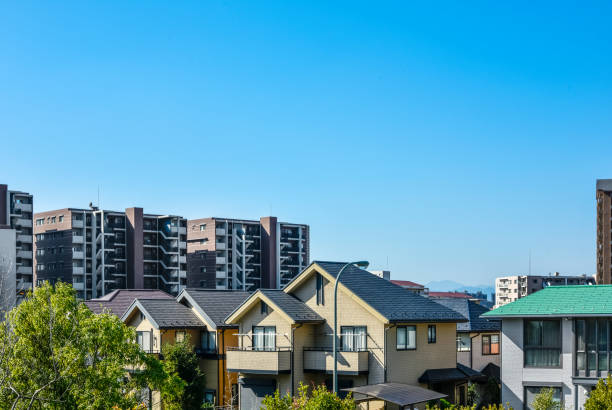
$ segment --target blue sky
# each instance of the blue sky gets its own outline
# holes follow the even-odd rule
[[[469,284],[487,283],[500,274],[527,272],[530,249],[533,272],[595,273],[595,179],[612,177],[612,52],[612,3],[526,2],[453,2],[430,5],[425,2],[252,2],[230,1],[38,2],[22,1],[2,5],[0,16],[0,102],[0,181],[35,194],[35,211],[84,206],[96,199],[99,184],[104,209],[142,206],[149,212],[169,212],[189,217],[224,216],[252,218],[273,214],[284,220],[311,224],[312,258],[337,260],[368,259],[374,268],[391,268],[393,277],[424,282],[448,278]]]

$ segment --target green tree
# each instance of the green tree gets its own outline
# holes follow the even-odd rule
[[[606,410],[612,408],[612,377],[608,375],[607,379],[601,379],[599,380],[595,389],[591,391],[589,397],[586,401],[584,406],[585,410]]]
[[[124,325],[116,316],[108,314],[96,315],[76,299],[75,292],[70,285],[59,283],[52,287],[47,283],[28,295],[20,305],[9,312],[7,321],[0,323],[0,408],[79,408],[108,409],[114,406],[121,408],[132,408],[142,403],[142,390],[148,388],[180,394],[183,384],[179,378],[166,372],[160,362],[155,358],[142,352],[135,340],[135,330]]]
[[[273,396],[266,396],[263,401],[263,405],[262,409],[271,410],[295,410],[299,409],[304,410],[356,410],[356,405],[350,394],[346,398],[342,399],[334,393],[328,391],[324,385],[314,386],[312,390],[312,394],[308,394],[308,386],[301,383],[298,389],[298,396],[292,398],[288,393],[285,397],[281,397],[278,389]]]
[[[205,375],[200,371],[198,358],[193,351],[187,335],[184,341],[173,344],[166,343],[162,348],[164,367],[167,373],[178,375],[185,383],[184,392],[180,397],[171,397],[167,393],[161,397],[166,406],[177,406],[182,409],[200,409],[203,405],[205,394]]]
[[[544,388],[536,396],[533,401],[532,406],[535,410],[558,410],[562,408],[561,403],[554,399],[553,390],[552,388]]]

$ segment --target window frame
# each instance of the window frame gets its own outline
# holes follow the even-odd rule
[[[563,323],[560,318],[558,319],[549,319],[535,318],[531,319],[523,319],[523,368],[547,368],[558,369],[563,367],[562,340],[563,327]],[[544,322],[555,322],[559,323],[559,328],[558,347],[546,346],[532,346],[528,347],[526,344],[527,336],[527,322],[542,322],[542,327]],[[559,364],[554,366],[532,365],[527,365],[527,354],[526,352],[530,349],[540,350],[549,349],[558,349],[559,353]]]
[[[216,331],[210,331],[206,329],[200,331],[200,348],[205,352],[212,353],[216,352],[217,348],[216,339]],[[212,336],[213,345],[211,349],[211,337]]]
[[[356,352],[367,351],[367,326],[363,325],[356,326],[341,326],[340,333],[340,342],[339,351],[346,352]],[[345,334],[349,332],[349,328],[352,336],[349,336],[353,339],[352,342],[352,349],[346,350],[343,348],[344,342],[348,336]],[[358,339],[363,337],[363,346],[360,350],[356,348]],[[363,329],[364,331],[363,335],[355,331],[358,329]]]
[[[186,331],[182,330],[176,330],[174,335],[175,343],[180,343],[185,341],[186,337]],[[179,335],[182,335],[182,340],[177,340],[179,339]]]
[[[481,336],[481,353],[483,356],[487,356],[492,355],[492,356],[499,355],[500,353],[500,339],[498,334],[487,334]],[[492,341],[493,337],[497,337],[497,343],[498,347],[497,349],[497,353],[492,353],[493,339]],[[488,345],[489,351],[487,354],[485,351],[485,345]],[[485,344],[485,340],[488,340],[488,344]]]
[[[416,350],[418,345],[417,340],[418,335],[417,326],[415,325],[404,325],[400,326],[396,326],[396,350],[399,351],[409,351]],[[398,339],[397,335],[399,330],[404,330],[406,334],[405,339],[405,347],[400,347],[398,343]],[[408,335],[408,329],[413,327],[415,336],[414,339],[414,347],[408,347],[408,342],[409,338]]]
[[[428,326],[428,344],[435,344],[437,341],[437,328],[435,324],[431,324],[429,325]]]
[[[252,326],[252,351],[277,351],[276,340],[276,326]],[[256,329],[263,329],[263,342],[262,346],[256,346],[256,340],[255,333]],[[265,336],[268,335],[270,330],[272,330],[273,339],[274,343],[272,347],[266,345],[268,338]]]
[[[319,305],[324,305],[325,303],[324,291],[325,285],[325,279],[321,274],[317,273],[316,276],[316,304]]]
[[[472,348],[472,339],[469,334],[470,333],[457,333],[456,340],[456,351],[459,352],[471,352]],[[465,348],[460,348],[460,345],[462,338],[467,336],[468,343],[467,349]]]

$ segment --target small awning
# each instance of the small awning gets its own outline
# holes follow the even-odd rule
[[[457,363],[457,367],[455,368],[428,369],[418,379],[419,383],[430,384],[441,383],[466,380],[464,381],[486,378],[483,374],[468,367]]]
[[[371,398],[379,399],[389,403],[393,403],[401,407],[409,406],[418,403],[426,402],[431,400],[435,400],[447,397],[447,395],[417,386],[398,383],[381,383],[383,384],[368,385],[350,388],[342,389],[344,391],[348,391],[365,395]]]

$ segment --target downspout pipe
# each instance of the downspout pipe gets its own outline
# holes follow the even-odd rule
[[[290,354],[291,372],[291,396],[293,397],[295,394],[295,372],[294,359],[295,355],[294,354],[295,346],[294,339],[295,341],[294,333],[295,335],[295,330],[303,326],[300,323],[299,325],[291,327],[291,350]]]

